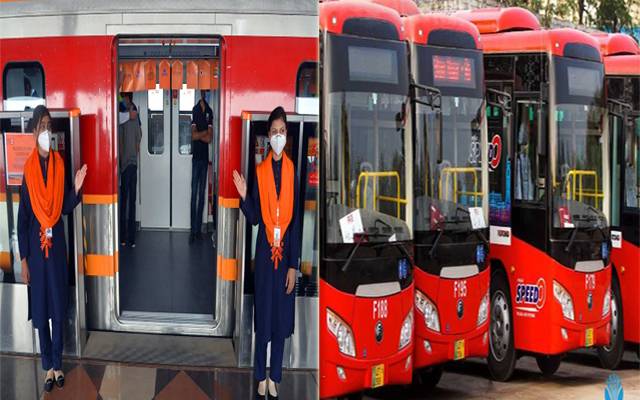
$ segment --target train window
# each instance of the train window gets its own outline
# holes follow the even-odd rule
[[[296,97],[318,97],[317,76],[317,70],[318,66],[317,62],[303,62],[300,66],[298,71],[296,85]]]
[[[190,155],[191,153],[192,136],[191,135],[191,114],[181,113],[179,117],[179,127],[178,150],[180,155]]]
[[[179,90],[179,112],[191,112],[195,104],[195,89],[190,89],[184,88]]]
[[[22,111],[28,109],[32,109],[41,104],[45,104],[45,87],[44,70],[40,63],[36,62],[16,62],[18,63],[8,63],[3,72],[3,91],[4,107],[5,111]]]
[[[302,114],[319,115],[319,104],[317,80],[318,66],[317,62],[303,62],[300,66],[298,70],[296,82],[296,112]]]
[[[150,109],[148,120],[148,150],[149,154],[154,155],[160,155],[164,153],[164,114],[161,112],[153,112],[152,113]]]

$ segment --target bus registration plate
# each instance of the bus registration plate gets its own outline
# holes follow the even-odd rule
[[[587,328],[585,332],[585,347],[589,347],[593,346],[594,342],[594,335],[593,328]]]
[[[372,376],[371,387],[374,388],[380,387],[384,385],[384,364],[381,364],[373,366],[372,371]]]
[[[465,357],[465,340],[463,339],[459,339],[461,340],[457,340],[454,344],[454,360],[458,360],[466,358]]]

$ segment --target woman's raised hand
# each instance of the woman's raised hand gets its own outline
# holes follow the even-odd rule
[[[247,188],[245,179],[237,170],[233,170],[233,178],[235,186],[238,192],[242,199],[243,200],[245,200],[247,191]]]
[[[87,173],[87,166],[85,163],[77,172],[75,176],[75,182],[74,180],[76,194],[78,194],[83,185],[83,183]]]

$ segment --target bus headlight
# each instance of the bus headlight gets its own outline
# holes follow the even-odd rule
[[[554,280],[553,283],[553,289],[554,297],[562,307],[562,312],[564,317],[570,320],[574,320],[574,309],[573,302],[571,297],[564,287]]]
[[[602,309],[602,317],[604,317],[608,314],[609,314],[611,306],[611,288],[609,287],[605,293]]]
[[[404,320],[401,328],[399,344],[399,350],[404,348],[411,342],[413,333],[413,309],[411,309],[407,315]]]
[[[480,304],[478,312],[477,322],[477,326],[481,325],[487,320],[489,308],[489,304],[490,300],[489,291],[487,291],[487,292],[483,297]]]
[[[334,313],[331,310],[327,309],[327,326],[329,330],[337,339],[339,350],[344,354],[350,356],[355,357],[355,348],[352,330],[349,325],[348,325]]]
[[[415,305],[418,310],[423,314],[425,321],[426,327],[436,332],[440,332],[440,328],[438,312],[436,307],[421,291],[417,290],[415,292]]]

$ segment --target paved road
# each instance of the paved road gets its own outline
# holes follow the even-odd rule
[[[393,387],[367,393],[366,400],[428,399],[508,399],[527,400],[534,399],[553,400],[604,399],[604,392],[607,378],[612,372],[601,368],[595,351],[581,351],[567,355],[553,378],[543,378],[533,357],[523,357],[516,363],[516,370],[511,381],[504,383],[491,381],[485,360],[473,360],[447,365],[441,380],[436,389],[428,390],[418,387]],[[624,393],[624,400],[640,399],[640,363],[635,352],[626,352],[621,367],[615,372],[621,380]]]

